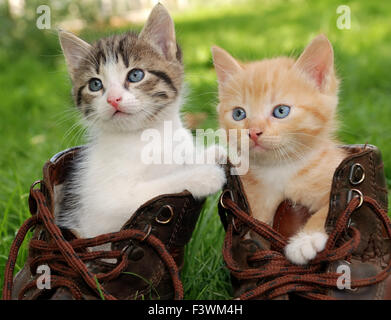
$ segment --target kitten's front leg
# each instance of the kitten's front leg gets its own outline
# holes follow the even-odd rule
[[[220,190],[226,181],[224,170],[220,167],[216,165],[190,165],[192,166],[182,168],[165,177],[156,179],[140,187],[140,191],[145,193],[150,198],[154,197],[163,193],[178,193],[187,190],[192,194],[194,198],[203,198]]]
[[[225,172],[222,168],[216,165],[197,165],[187,171],[187,178],[184,182],[185,189],[192,193],[193,197],[198,198],[203,198],[207,196],[215,193],[221,189],[226,182]]]
[[[311,216],[302,230],[290,238],[288,244],[285,248],[285,256],[292,262],[299,265],[307,264],[308,262],[316,257],[317,253],[322,251],[325,247],[328,237],[328,236],[324,229],[324,225],[327,217],[329,206],[325,206]]]

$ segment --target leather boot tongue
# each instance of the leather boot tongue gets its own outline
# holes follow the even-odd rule
[[[285,200],[278,207],[274,217],[273,224],[273,228],[277,231],[283,235],[288,238],[292,236],[302,228],[312,214],[308,209],[308,208],[298,204],[293,204],[290,200]]]

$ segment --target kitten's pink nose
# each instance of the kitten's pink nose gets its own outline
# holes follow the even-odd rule
[[[249,137],[255,142],[257,142],[258,137],[263,133],[260,129],[254,128],[250,128],[249,131]]]
[[[107,102],[112,105],[115,109],[117,109],[120,101],[122,100],[122,97],[118,97],[110,96],[107,98]]]

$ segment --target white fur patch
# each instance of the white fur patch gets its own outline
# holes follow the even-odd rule
[[[118,231],[139,207],[147,201],[159,195],[177,193],[187,190],[196,198],[203,198],[220,190],[226,180],[224,170],[215,164],[178,164],[174,163],[168,164],[163,163],[155,164],[144,163],[140,156],[146,143],[140,140],[140,133],[102,133],[85,150],[82,161],[78,165],[72,182],[73,192],[80,196],[80,205],[70,212],[62,213],[62,217],[57,222],[61,225],[75,230],[83,237],[93,237],[104,233]],[[155,127],[164,137],[164,131],[162,126]],[[180,120],[176,120],[176,129],[181,128]],[[189,147],[194,147],[192,139],[188,139]],[[165,151],[163,146],[161,153]],[[173,141],[174,147],[177,142]]]
[[[285,254],[288,259],[294,264],[303,265],[308,263],[308,262],[316,257],[317,253],[322,251],[325,247],[328,237],[328,235],[322,232],[317,232],[309,233],[305,232],[301,232],[294,236],[289,239],[289,244],[285,248]]]

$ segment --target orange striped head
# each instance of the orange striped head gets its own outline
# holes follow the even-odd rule
[[[324,35],[318,35],[307,47],[297,60],[285,57],[269,59],[248,63],[242,63],[236,60],[224,50],[218,47],[212,47],[213,58],[219,85],[219,103],[218,107],[220,127],[227,129],[248,129],[249,144],[251,153],[266,159],[282,160],[294,157],[300,157],[317,143],[321,143],[322,139],[329,138],[335,132],[335,116],[338,99],[338,80],[335,76],[332,45]]]

